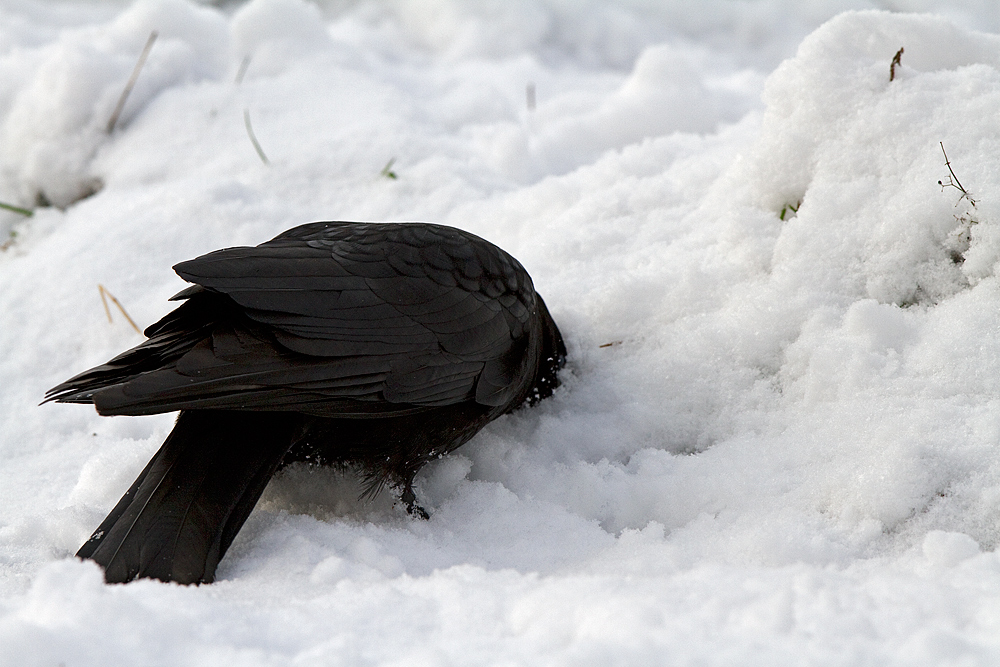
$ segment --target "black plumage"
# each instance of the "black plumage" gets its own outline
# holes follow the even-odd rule
[[[366,477],[371,495],[388,485],[398,488],[410,513],[426,517],[412,490],[413,477],[428,460],[456,449],[497,416],[552,394],[566,353],[559,331],[523,267],[503,250],[468,232],[434,224],[322,222],[298,226],[259,246],[223,249],[174,266],[175,271],[193,285],[172,298],[184,303],[146,330],[146,342],[49,390],[46,401],[93,404],[101,415],[142,415],[181,410],[174,429],[142,473],[77,555],[100,563],[109,582],[125,582],[141,576],[185,583],[212,582],[216,567],[276,469],[298,460],[355,467]]]

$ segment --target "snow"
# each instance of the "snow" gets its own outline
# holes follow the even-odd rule
[[[637,664],[995,665],[1000,661],[1000,210],[1000,16],[990,0],[892,2],[891,9],[845,0],[730,2],[459,2],[253,0],[213,7],[176,0],[121,2],[2,0],[0,4],[0,202],[36,209],[32,218],[0,210],[0,655],[9,665],[300,665]],[[143,327],[171,310],[167,298],[184,287],[170,265],[220,247],[259,243],[296,224],[329,219],[435,221],[464,228],[497,243],[523,261],[566,337],[571,359],[553,398],[494,422],[469,444],[420,473],[416,493],[432,519],[412,520],[388,495],[363,503],[351,475],[294,467],[274,479],[209,586],[186,587],[150,581],[107,587],[96,565],[72,557],[167,435],[174,417],[102,418],[81,405],[37,405],[47,388],[141,341],[115,309],[109,325],[97,290],[102,283]],[[159,34],[113,133],[106,123],[152,30]],[[269,163],[262,163],[246,134],[245,110]],[[942,146],[968,196],[951,186]],[[379,175],[391,158],[396,180]],[[905,47],[891,83],[890,61]]]

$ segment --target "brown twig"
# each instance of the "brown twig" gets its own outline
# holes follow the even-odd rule
[[[158,31],[152,31],[142,51],[130,77],[124,89],[112,114],[107,127],[107,133],[110,134],[113,130],[123,109],[127,99],[136,82],[140,72],[158,36]]]
[[[109,322],[114,322],[108,305],[107,301],[108,297],[120,311],[136,332],[142,335],[142,331],[140,329],[124,308],[117,298],[106,289],[102,284],[98,284],[99,291],[106,314],[108,318]]]
[[[622,344],[623,341],[619,340],[615,341],[613,341],[608,343],[602,344],[597,347],[601,348],[606,348]]]
[[[890,82],[894,80],[895,76],[895,71],[897,66],[901,66],[901,57],[904,52],[904,48],[902,46],[896,53],[894,57],[891,62],[890,69]]]

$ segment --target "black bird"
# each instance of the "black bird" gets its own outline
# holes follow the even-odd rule
[[[413,477],[427,461],[458,448],[494,418],[552,394],[566,354],[560,333],[522,265],[501,249],[470,233],[437,224],[319,222],[296,227],[259,246],[223,249],[174,266],[176,272],[192,285],[172,298],[184,303],[145,331],[146,342],[49,390],[45,401],[93,404],[101,415],[144,415],[181,410],[173,431],[121,500],[76,555],[101,564],[108,582],[125,582],[141,577],[186,583],[212,583],[218,564],[274,473],[282,466],[301,460],[356,468],[365,476],[371,496],[387,485],[401,490],[401,499],[411,514],[427,518],[412,490]]]

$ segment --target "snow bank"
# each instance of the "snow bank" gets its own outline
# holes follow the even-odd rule
[[[678,10],[603,5],[435,3],[431,12],[406,3],[313,6],[299,0],[257,0],[225,12],[172,0],[157,0],[75,28],[37,30],[0,54],[0,102],[0,200],[33,207],[40,196],[55,204],[26,219],[0,211],[0,232],[16,232],[0,257],[0,615],[0,645],[14,664],[840,664],[994,664],[999,657],[1000,503],[1000,284],[1000,148],[995,127],[1000,104],[1000,39],[933,16],[850,11],[824,23],[763,81],[783,26],[807,24],[810,9],[786,15],[779,2],[729,10],[713,25]],[[85,407],[36,405],[46,388],[140,340],[122,321],[108,326],[95,285],[111,289],[141,325],[156,321],[182,283],[167,267],[217,247],[260,242],[295,224],[319,219],[430,220],[466,228],[505,247],[526,265],[568,339],[571,363],[554,398],[499,420],[462,449],[421,472],[416,491],[433,518],[413,522],[387,496],[362,504],[352,476],[294,467],[273,481],[209,587],[187,588],[150,581],[105,587],[97,567],[70,558],[169,432],[171,417],[101,419]],[[103,129],[142,44],[153,28],[161,33],[116,131]],[[756,17],[773,18],[778,26],[755,51],[749,44]],[[245,111],[269,161],[263,165],[246,136]],[[950,186],[941,143],[969,196]],[[747,32],[724,47],[716,37],[734,24]],[[969,2],[962,11],[989,20],[990,7]],[[526,83],[537,85],[537,107],[525,108]],[[675,33],[655,20],[685,15]],[[379,175],[391,157],[397,180]],[[905,47],[892,82],[889,61]]]
[[[0,142],[4,147],[0,169],[7,190],[22,204],[49,203],[63,207],[101,188],[100,179],[89,172],[88,164],[105,138],[105,131],[142,44],[154,29],[160,35],[156,51],[130,95],[130,103],[120,119],[127,123],[157,94],[168,88],[220,74],[227,56],[228,29],[219,15],[178,0],[164,0],[154,3],[139,4],[109,24],[61,33],[55,43],[45,47],[42,53],[16,50],[5,58],[4,71],[17,71],[25,84],[10,97],[0,132]]]

